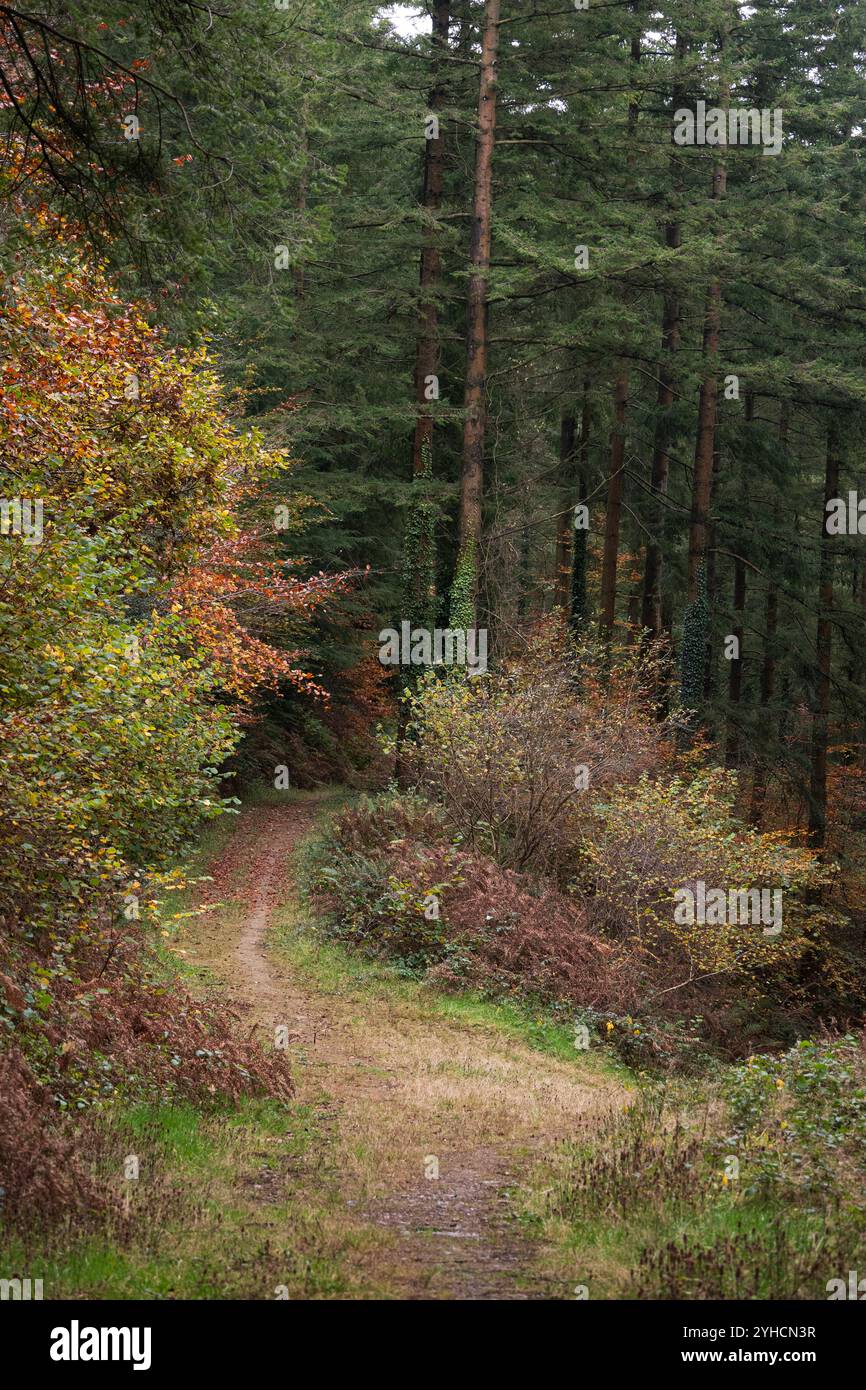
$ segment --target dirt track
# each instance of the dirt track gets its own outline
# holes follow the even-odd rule
[[[215,879],[203,896],[231,906],[194,920],[184,937],[190,963],[206,966],[225,987],[237,1010],[273,1042],[276,1027],[286,1028],[299,1102],[326,1108],[333,1116],[334,1151],[321,1180],[339,1183],[348,1223],[374,1226],[382,1236],[361,1256],[360,1281],[399,1299],[438,1298],[469,1300],[569,1298],[570,1281],[544,1276],[533,1244],[512,1217],[508,1194],[540,1151],[573,1134],[581,1119],[623,1100],[611,1080],[533,1050],[494,1029],[453,1021],[395,991],[364,992],[350,982],[315,982],[268,942],[273,915],[292,910],[291,853],[313,827],[322,805],[311,799],[281,806],[261,805],[246,810],[224,852],[210,870]]]

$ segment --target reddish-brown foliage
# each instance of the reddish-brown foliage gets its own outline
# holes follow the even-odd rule
[[[52,1105],[48,1089],[38,1083],[20,1051],[13,1048],[0,1053],[0,1178],[3,1217],[17,1221],[25,1211],[29,1221],[51,1222],[62,1214],[71,1219],[86,1218],[106,1205],[106,1198],[95,1186],[76,1152],[73,1136],[60,1134],[56,1107]]]
[[[62,1217],[82,1218],[109,1205],[114,1199],[91,1181],[83,1155],[90,1141],[76,1124],[116,1098],[185,1098],[205,1105],[256,1094],[288,1101],[293,1092],[289,1067],[282,1053],[266,1054],[252,1038],[236,1032],[237,1018],[220,1001],[195,1000],[177,979],[162,983],[149,974],[149,954],[137,932],[132,931],[121,937],[112,932],[80,943],[67,958],[64,972],[52,974],[50,1011],[46,1017],[32,1007],[50,953],[35,956],[9,952],[0,975],[0,1011],[14,1027],[17,1044],[0,1054],[0,1185],[5,1191],[4,1210],[16,1220],[25,1199],[27,1219],[48,1223]]]
[[[536,895],[525,877],[479,856],[461,857],[461,880],[442,892],[442,909],[447,939],[467,951],[461,981],[497,994],[531,994],[588,1008],[626,1012],[634,1003],[631,983],[622,975],[621,960],[612,945],[587,932],[585,917],[575,902],[549,887]],[[433,853],[429,870],[433,883],[446,875],[444,866],[435,862],[442,855]],[[439,983],[447,983],[450,967],[441,964],[430,973]]]

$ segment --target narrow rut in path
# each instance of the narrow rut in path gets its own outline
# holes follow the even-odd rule
[[[452,1154],[439,1178],[392,1195],[375,1204],[370,1217],[400,1237],[403,1281],[423,1294],[424,1286],[445,1286],[449,1297],[464,1300],[510,1300],[544,1296],[514,1281],[517,1274],[529,1277],[532,1263],[531,1246],[516,1233],[506,1194],[514,1176],[501,1153],[494,1149],[477,1149],[469,1152]]]
[[[579,1117],[611,1105],[612,1083],[576,1075],[576,1067],[527,1049],[520,1041],[450,1020],[400,996],[312,984],[267,944],[274,912],[292,896],[291,853],[313,827],[323,805],[312,799],[283,806],[262,805],[249,807],[216,864],[202,901],[240,903],[241,910],[196,917],[185,936],[189,959],[209,969],[224,984],[235,1007],[272,1044],[276,1027],[286,1028],[299,1102],[326,1104],[335,1116],[339,1148],[333,1179],[342,1187],[347,1218],[371,1224],[382,1234],[368,1271],[370,1283],[401,1299],[448,1298],[479,1300],[569,1297],[566,1281],[552,1285],[534,1270],[536,1249],[513,1220],[507,1194],[536,1153],[574,1132]]]

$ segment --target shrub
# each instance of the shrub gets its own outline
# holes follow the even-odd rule
[[[0,1063],[12,1097],[0,1143],[1,1183],[15,1202],[28,1183],[45,1211],[90,1200],[75,1154],[75,1129],[61,1113],[86,1113],[127,1092],[233,1099],[251,1089],[286,1097],[292,1091],[284,1058],[268,1058],[213,1008],[156,979],[150,933],[155,883],[203,819],[224,809],[218,767],[240,736],[239,722],[254,687],[275,669],[308,690],[312,678],[262,642],[240,620],[262,601],[306,615],[329,585],[323,576],[305,583],[275,576],[238,525],[254,508],[253,494],[285,461],[231,426],[215,373],[203,353],[171,347],[134,306],[124,304],[105,273],[71,243],[69,229],[44,210],[26,236],[27,254],[0,254],[0,358],[0,476],[4,495],[43,503],[41,534],[4,536],[0,554]],[[75,1189],[53,1171],[64,1164]],[[45,1155],[34,1168],[33,1148]]]
[[[619,974],[615,948],[589,935],[581,908],[566,896],[477,854],[473,855],[450,844],[440,811],[416,797],[391,794],[359,803],[335,818],[327,835],[311,850],[306,871],[307,883],[333,934],[358,944],[371,953],[395,958],[414,970],[427,972],[431,983],[447,988],[457,984],[481,989],[490,994],[603,1008],[628,995],[630,983]]]
[[[634,980],[620,972],[621,957],[612,945],[588,933],[585,916],[576,902],[547,885],[539,887],[536,883],[481,856],[464,854],[459,857],[460,876],[446,887],[442,902],[445,930],[452,954],[431,972],[431,979],[442,986],[455,983],[480,989],[491,995],[551,1001],[585,1011],[632,1003]]]
[[[562,874],[572,864],[592,795],[614,781],[627,783],[669,756],[663,727],[651,716],[648,674],[636,658],[611,674],[610,684],[601,685],[591,677],[590,652],[543,634],[522,658],[505,663],[497,672],[471,678],[434,672],[421,679],[409,699],[411,711],[406,761],[416,785],[441,803],[448,821],[470,849],[485,851],[506,867]]]
[[[87,1220],[104,1206],[108,1199],[93,1183],[85,1165],[77,1155],[72,1135],[62,1135],[58,1129],[56,1112],[46,1091],[35,1083],[33,1075],[20,1051],[16,1047],[0,1053],[0,1093],[4,1099],[0,1111],[0,1217],[19,1223],[25,1214],[29,1222],[49,1225],[62,1215],[71,1220]]]
[[[755,977],[760,970],[794,960],[805,951],[809,938],[837,919],[814,903],[816,891],[833,877],[812,852],[786,844],[782,834],[763,834],[740,822],[734,812],[736,776],[719,769],[703,772],[689,781],[677,777],[667,783],[644,776],[634,786],[613,788],[603,801],[594,801],[595,827],[583,844],[584,878],[590,921],[615,938],[630,942],[648,963],[663,963],[669,991],[720,975]],[[783,891],[783,922],[779,935],[766,934],[760,923],[677,922],[675,916],[677,890],[694,889],[698,881],[725,891],[764,888]]]
[[[90,1120],[116,1101],[188,1099],[205,1108],[253,1094],[286,1101],[293,1095],[290,1071],[283,1053],[265,1053],[254,1040],[239,1033],[237,1015],[226,1011],[223,1001],[194,999],[177,979],[163,982],[153,978],[139,932],[130,928],[124,937],[110,930],[103,938],[88,932],[61,958],[47,948],[5,957],[0,981],[0,1089],[0,1186],[3,1190],[2,1213],[19,1227],[22,1221],[49,1224],[62,1218],[80,1223],[105,1207],[110,1198],[91,1181],[84,1154],[91,1140]]]
[[[315,846],[307,861],[307,886],[327,918],[333,934],[356,944],[372,955],[396,958],[409,970],[424,970],[433,961],[441,958],[445,950],[444,926],[439,905],[444,890],[458,875],[454,852],[446,849],[442,863],[426,852],[409,851],[401,857],[394,852],[408,845],[399,832],[428,827],[442,835],[434,812],[415,799],[393,796],[376,801],[363,800],[359,807],[345,811],[336,818],[328,834]]]
[[[724,1141],[740,1158],[740,1182],[746,1192],[774,1192],[784,1198],[812,1202],[846,1193],[848,1200],[863,1207],[861,1176],[866,1159],[866,1060],[861,1042],[850,1034],[830,1043],[805,1039],[781,1056],[754,1055],[727,1075],[725,1093],[730,1109],[731,1135]]]

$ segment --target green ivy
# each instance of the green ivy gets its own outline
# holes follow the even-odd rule
[[[451,590],[449,626],[455,629],[472,629],[475,624],[475,600],[477,577],[476,554],[475,541],[473,537],[466,545],[458,557]]]
[[[402,568],[402,617],[413,625],[431,630],[436,626],[438,603],[436,593],[436,512],[430,496],[429,486],[432,479],[432,464],[429,446],[425,443],[422,448],[422,470],[413,478],[413,496],[409,509],[404,536]]]
[[[573,629],[577,630],[585,618],[587,610],[587,595],[586,572],[588,531],[584,529],[574,529],[573,562],[571,581],[570,623]]]
[[[702,561],[699,569],[697,593],[694,602],[687,607],[684,615],[680,661],[681,673],[680,699],[684,710],[691,712],[698,710],[702,700],[706,649],[710,630],[710,614],[705,563]]]

